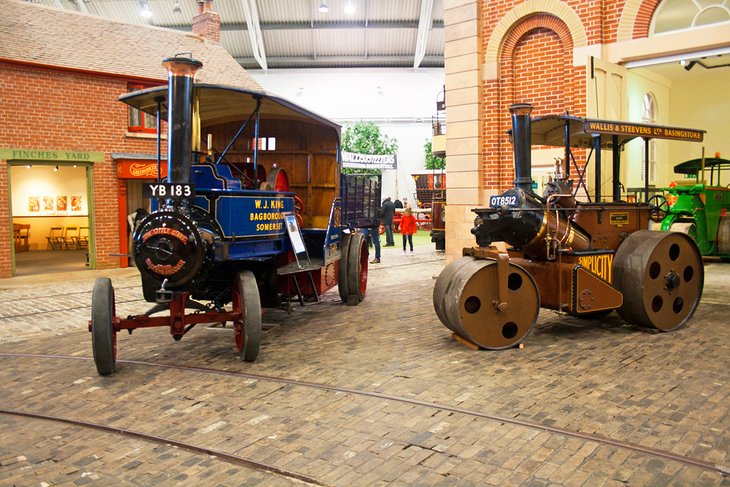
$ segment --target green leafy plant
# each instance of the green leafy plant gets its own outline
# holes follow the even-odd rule
[[[398,149],[398,141],[382,133],[379,127],[373,122],[359,121],[352,125],[346,127],[342,136],[342,150],[353,153],[377,155],[387,155],[396,154]],[[366,169],[354,169],[344,168],[342,172],[348,174],[356,173],[361,174],[381,174],[382,170]]]
[[[427,140],[424,145],[425,157],[425,167],[430,170],[437,169],[445,169],[445,160],[446,159],[434,156],[432,150],[432,144],[431,140]]]

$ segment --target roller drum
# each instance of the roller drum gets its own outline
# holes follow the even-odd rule
[[[507,264],[508,273],[506,295],[499,296],[497,266],[495,261],[465,257],[449,265],[438,278],[434,291],[434,304],[437,314],[444,325],[458,335],[486,349],[502,349],[512,347],[524,339],[532,329],[538,317],[540,305],[538,289],[532,277],[522,268],[512,263]]]
[[[631,234],[621,245],[615,255],[613,263],[614,284],[624,295],[623,305],[618,309],[619,315],[628,322],[639,326],[656,328],[662,331],[672,331],[684,325],[692,316],[700,301],[704,280],[704,271],[702,257],[696,244],[688,235],[676,232],[661,232],[641,230]]]

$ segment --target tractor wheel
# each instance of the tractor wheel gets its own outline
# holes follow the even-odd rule
[[[342,232],[341,234],[340,251],[340,259],[338,262],[338,289],[341,300],[346,303],[348,299],[348,290],[347,267],[349,251],[349,246],[351,234]]]
[[[351,235],[349,246],[347,272],[348,304],[356,305],[363,300],[366,292],[368,272],[368,252],[366,240],[363,234],[358,232]]]
[[[255,276],[251,271],[241,271],[234,281],[232,288],[232,303],[233,311],[241,316],[233,322],[236,345],[242,361],[251,362],[255,361],[259,353],[261,339],[262,317],[260,296]]]
[[[110,278],[97,278],[94,284],[92,295],[92,308],[91,325],[93,356],[97,370],[100,375],[109,375],[115,371],[116,353],[116,332],[113,325],[113,319],[115,315],[115,299],[112,284]]]

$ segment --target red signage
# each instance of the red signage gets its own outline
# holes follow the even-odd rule
[[[157,161],[120,161],[117,165],[117,177],[124,179],[157,179]],[[163,178],[167,176],[167,163],[162,163],[161,168],[162,176]]]

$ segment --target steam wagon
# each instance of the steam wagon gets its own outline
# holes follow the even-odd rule
[[[463,250],[463,257],[449,264],[438,277],[433,294],[434,308],[441,322],[457,335],[485,349],[504,349],[520,343],[533,329],[541,307],[576,315],[600,315],[615,310],[628,322],[641,327],[670,331],[678,329],[690,320],[699,303],[703,288],[704,272],[701,255],[695,242],[685,233],[649,231],[650,217],[659,218],[659,208],[648,203],[622,201],[620,197],[620,149],[630,140],[641,136],[647,146],[650,138],[701,141],[705,131],[684,128],[589,119],[560,115],[531,118],[532,105],[518,104],[511,107],[516,180],[513,188],[490,198],[490,207],[473,209],[477,216],[472,231],[478,245]],[[533,193],[531,173],[531,143],[544,146],[565,146],[565,158],[558,161],[555,180],[550,182],[542,196]],[[578,201],[575,196],[584,183],[585,171],[578,168],[572,153],[575,147],[592,149],[588,159],[595,156],[594,202]],[[612,201],[601,201],[601,149],[612,149],[613,188]],[[578,186],[573,190],[569,173],[571,160],[578,171]],[[499,250],[493,242],[506,242],[507,251]],[[649,188],[645,185],[644,191],[647,202]]]
[[[203,64],[189,57],[171,57],[162,62],[168,73],[168,85],[122,95],[121,102],[167,121],[167,179],[148,186],[154,210],[137,224],[132,237],[132,256],[140,272],[144,299],[153,304],[146,313],[125,317],[116,316],[113,286],[109,278],[98,278],[93,289],[90,329],[96,368],[103,376],[115,372],[117,332],[157,326],[168,327],[173,338],[179,340],[199,323],[231,323],[240,360],[256,361],[262,337],[262,307],[276,307],[293,296],[303,305],[305,299],[318,300],[319,295],[337,285],[343,302],[354,306],[363,300],[367,288],[368,252],[364,237],[354,228],[377,225],[380,179],[370,176],[340,176],[340,126],[285,100],[265,93],[224,86],[196,83],[194,77]]]

